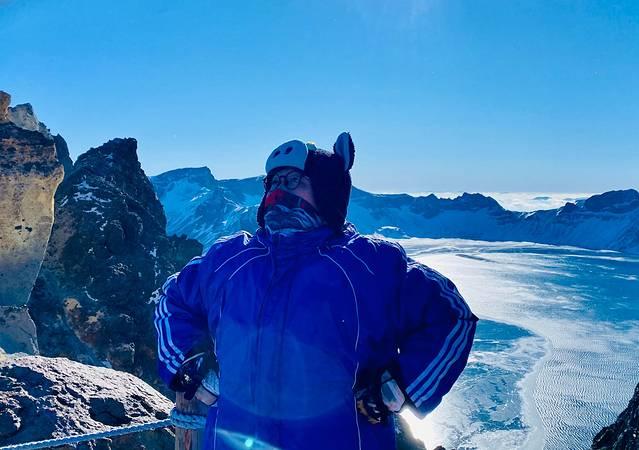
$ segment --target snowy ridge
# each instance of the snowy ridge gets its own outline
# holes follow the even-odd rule
[[[493,198],[477,193],[465,193],[455,198],[440,198],[432,194],[425,196],[413,196],[406,194],[373,194],[353,187],[348,217],[362,233],[397,238],[417,237],[434,238],[457,238],[492,241],[519,241],[623,251],[629,253],[639,253],[639,193],[635,190],[612,191],[582,199],[574,203],[569,202],[560,208],[527,212],[508,211]],[[174,170],[150,178],[167,215],[167,234],[185,235],[200,241],[207,248],[219,237],[243,229],[253,232],[257,227],[255,216],[263,191],[260,177],[244,179],[216,180],[207,167]]]
[[[184,235],[199,240],[207,249],[218,237],[234,233],[241,229],[254,230],[256,226],[255,218],[257,207],[262,195],[261,178],[254,178],[242,180],[216,180],[207,167],[172,170],[150,178],[158,197],[164,208],[167,219],[167,235]]]

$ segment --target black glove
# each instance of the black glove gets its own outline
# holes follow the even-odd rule
[[[358,390],[355,395],[357,408],[360,413],[366,417],[369,423],[373,424],[386,423],[387,419],[390,414],[389,410],[383,401],[381,389],[381,382],[377,382]]]
[[[364,415],[371,424],[386,423],[388,417],[393,413],[398,413],[405,402],[405,396],[391,375],[387,370],[380,375],[373,376],[374,381],[363,388],[357,390],[355,395],[357,408],[360,413]]]
[[[173,378],[169,387],[176,392],[183,392],[186,400],[192,400],[196,392],[202,381],[209,371],[214,369],[214,364],[215,358],[212,352],[200,352],[186,358]]]

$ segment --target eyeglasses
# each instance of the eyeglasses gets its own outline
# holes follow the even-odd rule
[[[281,185],[288,190],[292,190],[296,189],[299,185],[302,179],[305,175],[301,172],[297,170],[293,170],[284,174],[275,175],[269,179],[267,176],[264,180],[264,184],[266,191],[270,191],[277,188]]]

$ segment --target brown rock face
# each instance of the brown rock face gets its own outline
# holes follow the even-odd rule
[[[156,383],[156,343],[153,315],[154,305],[148,303],[152,293],[170,274],[179,270],[191,257],[201,254],[203,248],[196,241],[167,236],[163,209],[137,158],[137,142],[133,139],[114,139],[79,156],[71,172],[64,180],[56,193],[56,219],[43,263],[29,302],[29,310],[36,324],[41,355],[63,356],[86,363],[108,366],[133,373],[151,383]]]
[[[51,230],[53,219],[53,199],[55,191],[64,176],[62,166],[57,158],[53,141],[44,137],[41,133],[22,129],[11,123],[0,124],[0,209],[0,301],[3,306],[18,306],[25,305],[41,263]]]
[[[113,427],[148,423],[166,419],[172,406],[170,401],[141,380],[129,374],[105,368],[84,365],[64,358],[48,358],[37,356],[10,358],[0,361],[0,446],[30,442],[109,430]],[[154,431],[131,434],[82,444],[77,448],[99,448],[105,450],[135,450],[150,449],[169,450],[174,448],[174,437],[171,428],[160,428]]]
[[[35,336],[28,336],[33,327],[25,307],[42,262],[54,219],[53,200],[55,192],[64,175],[62,165],[57,158],[53,140],[36,131],[25,130],[10,122],[0,123],[0,345],[8,352],[22,351],[36,353]],[[0,111],[8,100],[4,95]]]
[[[0,123],[8,121],[8,109],[10,102],[11,98],[9,94],[3,91],[0,91]]]

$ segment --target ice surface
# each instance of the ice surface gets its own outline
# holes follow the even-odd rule
[[[399,239],[410,255],[450,277],[481,320],[468,366],[451,392],[437,409],[420,423],[409,419],[415,432],[431,447],[441,444],[459,449],[518,449],[589,449],[594,434],[613,420],[626,405],[637,382],[637,363],[639,349],[639,258],[608,251],[596,251],[522,243],[502,243],[445,239]]]

